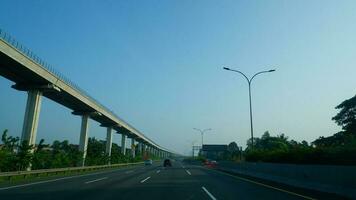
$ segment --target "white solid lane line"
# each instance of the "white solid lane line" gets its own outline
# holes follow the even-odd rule
[[[140,182],[142,183],[146,181],[152,177],[148,177],[143,180]]]
[[[157,170],[156,172],[157,174],[160,173],[160,170]]]
[[[106,177],[102,177],[104,178],[101,178],[90,181],[85,182],[85,184],[87,184],[99,181],[100,181],[108,178]]]
[[[202,188],[208,195],[212,200],[217,200],[203,185]]]
[[[41,181],[19,185],[17,185],[5,187],[0,188],[0,192],[2,190],[6,190],[10,189],[23,187],[35,185],[46,183],[54,182],[64,180],[76,178],[89,176],[101,174],[107,173],[111,173],[117,171],[121,171],[119,170],[114,170],[112,171],[100,172],[88,174],[80,175],[65,177],[60,178],[56,179]]]
[[[128,174],[134,172],[134,170],[129,170],[131,171],[126,171],[125,174]]]
[[[188,173],[187,174],[191,175],[191,172],[188,170],[184,170]]]

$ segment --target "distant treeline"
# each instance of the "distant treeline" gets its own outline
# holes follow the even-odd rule
[[[339,113],[334,117],[332,118],[340,127],[341,125],[343,130],[329,137],[321,137],[309,144],[305,141],[300,143],[293,140],[289,140],[284,134],[279,135],[275,137],[271,136],[267,130],[261,138],[254,138],[254,144],[252,149],[251,140],[248,140],[247,144],[247,148],[245,152],[245,157],[246,161],[259,162],[293,163],[300,164],[324,164],[347,165],[356,165],[356,96],[344,101],[335,108],[340,109]]]
[[[25,170],[31,164],[31,169],[40,169],[59,168],[80,166],[82,159],[82,154],[78,149],[78,145],[70,144],[67,140],[61,141],[54,141],[52,145],[44,144],[43,138],[37,146],[31,146],[25,141],[20,144],[18,137],[8,136],[8,130],[4,130],[1,139],[2,144],[0,146],[0,172]],[[137,155],[134,159],[129,155],[123,155],[119,146],[115,143],[112,144],[112,152],[110,157],[105,153],[106,145],[106,141],[98,140],[95,138],[89,138],[88,143],[87,156],[85,162],[85,166],[96,165],[101,165],[108,164],[109,159],[112,164],[139,161],[142,159],[140,155],[136,154]]]

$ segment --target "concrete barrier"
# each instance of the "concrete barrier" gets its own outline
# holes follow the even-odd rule
[[[251,163],[247,162],[241,163],[237,163],[226,161],[221,161],[219,164],[219,169],[226,171],[263,179],[296,187],[337,194],[354,199],[356,199],[356,166],[346,166],[324,165],[306,165],[286,164],[264,163]]]

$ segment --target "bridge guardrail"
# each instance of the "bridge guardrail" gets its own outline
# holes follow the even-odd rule
[[[107,165],[101,165],[82,167],[74,167],[62,168],[48,169],[44,169],[28,171],[5,172],[0,172],[0,178],[6,178],[10,181],[12,177],[22,176],[25,177],[29,175],[50,174],[56,174],[60,172],[74,172],[87,171],[101,169],[113,168],[127,166],[144,164],[144,162],[137,162],[135,163],[123,163]]]

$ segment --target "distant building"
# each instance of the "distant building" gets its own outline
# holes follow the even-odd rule
[[[200,151],[200,155],[208,159],[219,160],[219,159],[223,159],[224,155],[226,155],[228,152],[228,145],[221,145],[212,144],[208,145],[203,145],[202,149]]]

